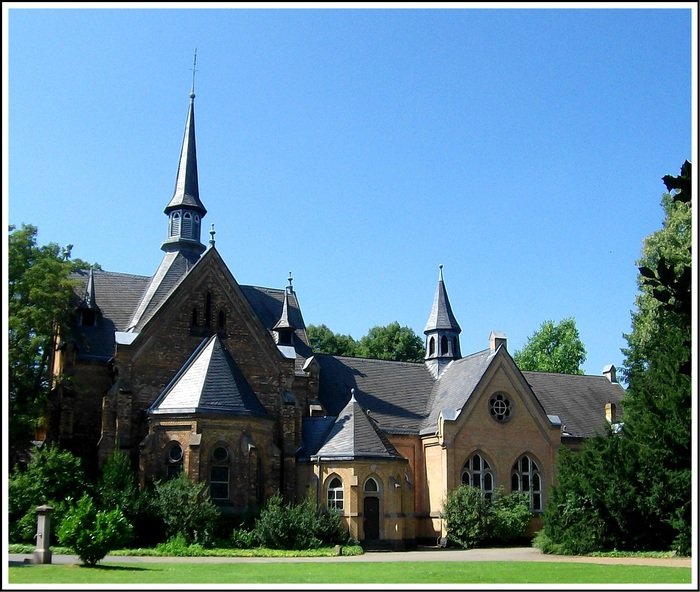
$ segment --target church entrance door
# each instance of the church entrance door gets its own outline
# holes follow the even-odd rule
[[[364,528],[365,540],[379,540],[379,497],[364,497]]]

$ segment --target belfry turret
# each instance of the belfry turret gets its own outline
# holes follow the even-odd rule
[[[426,337],[426,348],[425,360],[429,370],[436,378],[440,376],[450,362],[461,357],[459,337],[461,329],[452,311],[443,278],[443,266],[439,265],[439,278],[435,293],[432,309],[424,330]]]

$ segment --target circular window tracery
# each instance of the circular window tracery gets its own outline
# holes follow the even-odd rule
[[[177,443],[172,444],[169,450],[169,461],[173,463],[178,463],[182,461],[183,457],[183,452],[182,448],[179,443],[175,442]]]
[[[223,447],[219,446],[220,447],[215,448],[212,455],[214,461],[218,463],[225,463],[228,459],[228,454],[227,450]]]
[[[512,411],[512,406],[510,401],[504,392],[497,392],[489,399],[489,408],[491,416],[498,422],[505,422],[510,419]]]

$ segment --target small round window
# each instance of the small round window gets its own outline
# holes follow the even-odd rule
[[[182,461],[183,456],[183,452],[182,448],[179,443],[174,443],[169,450],[169,461],[175,463]]]
[[[228,453],[226,449],[222,447],[217,447],[214,451],[212,456],[215,462],[220,463],[225,463],[228,459]]]
[[[491,416],[497,421],[501,422],[505,422],[510,419],[512,410],[510,401],[504,393],[498,392],[491,397],[489,401],[489,408]]]

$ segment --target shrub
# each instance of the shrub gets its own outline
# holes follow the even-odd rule
[[[58,530],[58,538],[60,543],[74,550],[85,565],[93,566],[111,551],[125,545],[130,539],[132,532],[132,527],[119,508],[109,511],[97,509],[90,495],[84,494],[75,507],[67,512]]]
[[[206,546],[210,545],[213,539],[215,523],[220,514],[220,510],[210,499],[207,483],[194,483],[181,473],[175,478],[164,481],[156,481],[151,496],[151,506],[156,514],[164,521],[166,537],[171,538],[180,534],[188,544],[196,543]]]
[[[274,549],[291,549],[295,550],[315,548],[321,546],[321,541],[315,534],[315,524],[316,520],[315,511],[307,501],[297,505],[285,503],[279,491],[269,499],[255,525],[255,537],[262,546]]]
[[[349,535],[338,512],[331,512],[317,509],[314,502],[307,498],[298,504],[285,503],[281,495],[277,492],[268,502],[261,512],[253,530],[256,540],[261,546],[277,549],[288,549],[295,550],[317,548],[325,545],[346,544],[349,540]],[[245,535],[237,534],[238,540],[242,541]]]
[[[446,521],[448,541],[463,548],[472,548],[488,542],[497,544],[510,543],[524,537],[531,517],[528,493],[515,492],[505,495],[501,487],[496,491],[490,501],[479,488],[461,485],[448,494],[443,515]]]
[[[478,488],[465,485],[461,485],[448,493],[443,516],[446,522],[448,541],[462,548],[474,548],[486,540],[488,536],[488,521],[489,503],[482,491]]]
[[[34,450],[25,470],[16,466],[9,477],[8,490],[9,530],[10,540],[16,542],[33,542],[37,526],[36,507],[46,504],[54,508],[52,515],[52,531],[51,542],[55,542],[55,534],[70,503],[71,498],[75,499],[89,490],[80,459],[68,451],[60,450],[55,444]]]
[[[200,544],[195,543],[190,544],[182,534],[179,533],[169,539],[165,543],[161,543],[156,546],[156,551],[159,555],[179,557],[202,556],[205,548]]]
[[[98,483],[97,492],[97,498],[102,508],[119,508],[128,519],[133,519],[138,511],[138,489],[136,483],[135,474],[128,456],[120,450],[116,450],[108,456]]]
[[[233,548],[247,549],[252,548],[257,545],[257,538],[254,530],[250,530],[243,528],[233,529],[231,536],[230,541]]]
[[[529,494],[522,492],[515,492],[505,495],[500,488],[494,497],[490,510],[488,519],[489,525],[489,539],[496,543],[511,543],[524,538],[532,515],[529,504]]]

